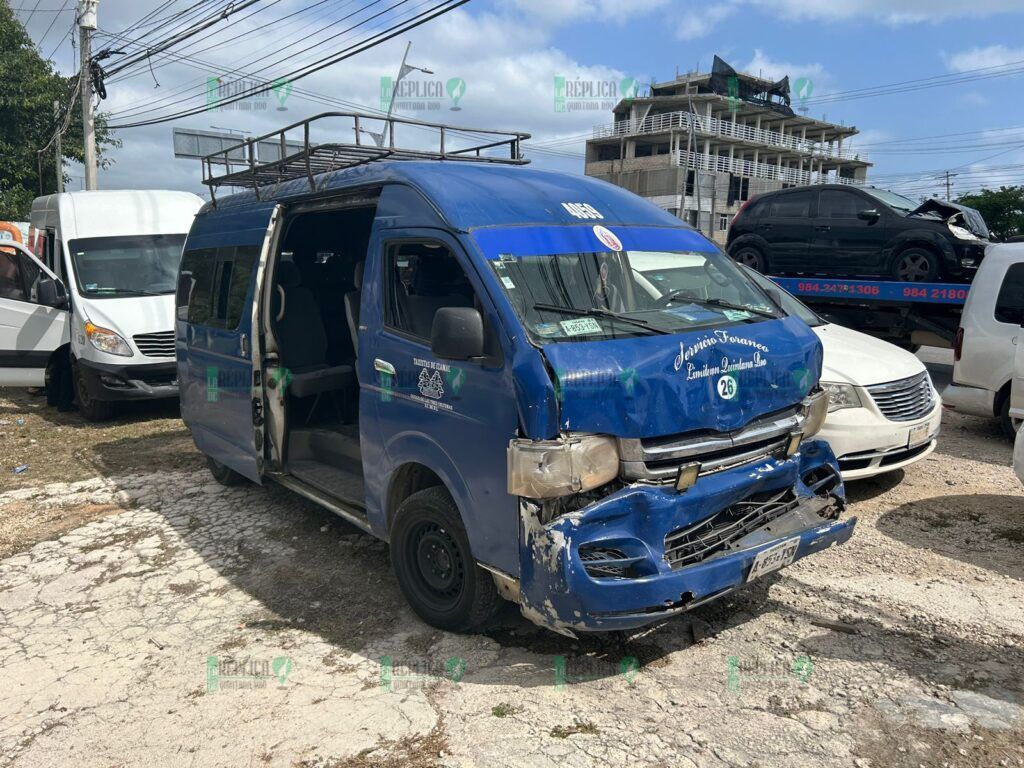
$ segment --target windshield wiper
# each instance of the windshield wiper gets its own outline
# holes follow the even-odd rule
[[[151,296],[156,296],[171,295],[173,291],[160,292],[150,291],[142,289],[138,289],[116,288],[113,287],[109,288],[103,288],[92,290],[86,290],[87,295],[117,294],[122,295],[128,294],[132,295]]]
[[[779,319],[780,315],[774,312],[753,307],[736,304],[717,298],[708,298],[704,299],[692,297],[686,290],[673,292],[660,300],[667,302],[686,300],[701,305],[746,312],[771,319]]]
[[[542,303],[533,304],[534,311],[547,311],[558,312],[569,315],[605,318],[633,325],[652,332],[664,335],[669,335],[673,332],[653,325],[642,319],[629,317],[609,310],[598,308],[581,309]]]

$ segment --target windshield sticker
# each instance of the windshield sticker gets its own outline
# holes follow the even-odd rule
[[[767,363],[765,356],[771,351],[767,345],[745,337],[735,336],[728,330],[717,330],[688,345],[681,341],[679,345],[679,354],[674,358],[673,367],[677,372],[685,368],[687,381],[698,380],[766,367]],[[739,355],[735,357],[724,355],[716,365],[706,361],[700,366],[691,359],[701,352],[723,343],[747,347],[753,350],[753,355]]]
[[[605,217],[591,205],[584,203],[562,203],[562,207],[571,215],[580,219],[594,219],[601,220]]]
[[[503,275],[500,279],[505,288],[511,290],[515,288],[515,284],[512,279],[507,276]]]
[[[559,324],[564,331],[566,335],[571,337],[575,336],[597,334],[603,333],[600,323],[595,318],[589,317],[585,317],[576,319],[561,321]]]
[[[752,313],[742,310],[722,309],[721,312],[729,321],[738,321],[748,319],[752,317]]]
[[[618,237],[608,229],[599,225],[595,225],[593,229],[595,235],[602,243],[612,251],[619,252],[623,250],[622,244]]]
[[[557,337],[563,335],[563,331],[558,323],[536,323],[533,327],[536,334],[543,337]]]
[[[733,399],[738,394],[738,383],[736,378],[731,375],[724,375],[718,379],[717,386],[717,392],[722,399],[729,400]]]
[[[710,320],[719,321],[720,317],[719,311],[705,308],[699,306],[693,303],[664,310],[668,314],[675,315],[693,323],[706,322]]]

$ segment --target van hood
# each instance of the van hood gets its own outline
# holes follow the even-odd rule
[[[559,429],[600,433],[625,438],[657,437],[699,430],[732,431],[763,415],[790,407],[805,397],[819,379],[822,363],[822,346],[816,335],[799,319],[791,317],[686,333],[595,342],[564,342],[545,345],[542,349],[554,373],[559,409]]]
[[[948,223],[963,227],[978,237],[984,239],[989,239],[990,234],[983,217],[980,212],[975,209],[952,202],[932,198],[927,200],[907,215],[911,217],[932,217]]]
[[[85,316],[95,324],[115,331],[130,342],[133,335],[174,330],[174,294],[155,296],[126,296],[114,298],[92,299],[76,296],[74,300],[81,308]]]
[[[863,387],[909,378],[925,371],[925,366],[915,355],[892,344],[836,324],[827,324],[816,327],[814,331],[822,342],[824,353],[824,359],[821,379],[826,382],[850,384]]]

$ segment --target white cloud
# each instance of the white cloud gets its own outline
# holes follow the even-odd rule
[[[863,18],[896,25],[926,22],[939,22],[959,18],[984,18],[1007,12],[1018,12],[1022,10],[1021,0],[975,0],[968,2],[961,0],[901,0],[897,3],[887,0],[749,0],[753,4],[766,10],[779,13],[793,20],[805,21],[809,20],[842,21]]]
[[[578,20],[609,20],[619,24],[631,17],[643,16],[667,5],[670,0],[598,0],[514,0],[514,5],[527,16],[525,20],[529,26],[539,22],[555,25],[559,25]]]
[[[789,75],[791,84],[800,78],[808,78],[812,84],[812,92],[809,96],[821,96],[831,81],[831,77],[820,63],[792,63],[774,60],[761,49],[757,47],[752,58],[745,66],[741,67],[742,71],[768,79],[778,80],[785,76]]]
[[[677,30],[677,38],[684,40],[691,40],[705,36],[724,20],[734,15],[738,9],[738,5],[734,3],[716,5],[695,9],[686,9],[685,15]]]
[[[1024,48],[1011,48],[1004,45],[994,45],[986,47],[976,47],[945,57],[948,69],[953,72],[961,72],[983,68],[1003,66],[1024,61]]]

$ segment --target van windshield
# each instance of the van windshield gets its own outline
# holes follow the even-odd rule
[[[186,234],[158,234],[71,239],[69,246],[76,281],[80,294],[92,298],[104,298],[121,296],[158,295],[173,294],[176,286],[176,275]]]
[[[585,341],[681,332],[711,326],[758,322],[784,316],[771,299],[724,254],[692,251],[620,251],[518,256],[504,253],[491,262],[500,284],[535,342]]]

